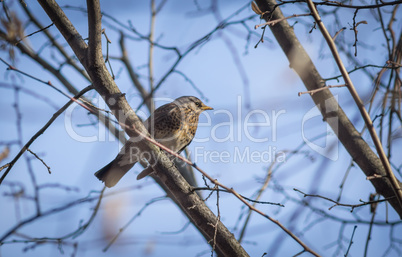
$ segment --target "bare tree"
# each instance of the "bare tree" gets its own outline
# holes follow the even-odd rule
[[[141,218],[150,226],[158,217],[146,219],[140,216],[150,207],[168,198],[177,206],[188,221],[176,234],[180,235],[191,223],[211,247],[205,253],[218,256],[311,255],[338,255],[361,254],[365,256],[400,255],[402,240],[397,232],[401,225],[402,205],[400,144],[401,126],[401,77],[402,35],[398,9],[400,1],[368,3],[293,1],[258,0],[243,4],[225,17],[231,3],[212,0],[208,7],[198,1],[191,2],[194,17],[212,17],[217,22],[208,33],[197,31],[195,40],[182,46],[170,46],[158,32],[157,20],[170,2],[149,0],[149,23],[148,34],[133,21],[126,22],[102,9],[99,1],[87,0],[87,7],[61,6],[53,0],[37,0],[50,20],[46,26],[28,2],[3,1],[0,33],[5,82],[0,83],[1,90],[5,90],[12,100],[5,102],[13,114],[4,118],[15,125],[15,131],[0,141],[3,150],[0,159],[5,162],[1,168],[1,186],[4,204],[15,208],[4,220],[0,243],[7,253],[16,249],[32,251],[43,245],[51,246],[63,253],[65,248],[71,249],[72,257],[87,251],[107,251],[119,242],[124,244],[123,236],[133,222]],[[328,132],[321,134],[313,130],[314,138],[305,137],[304,125],[310,114],[300,115],[302,139],[292,149],[270,153],[269,167],[261,168],[257,178],[246,182],[251,189],[243,191],[230,185],[210,169],[236,170],[225,162],[223,149],[219,157],[220,165],[204,167],[190,159],[190,150],[183,156],[171,152],[150,138],[137,113],[145,111],[152,114],[156,104],[154,100],[171,79],[179,78],[204,100],[221,98],[215,84],[209,89],[193,81],[196,75],[188,76],[186,61],[217,39],[222,42],[241,81],[243,105],[238,103],[231,111],[243,108],[250,113],[235,122],[247,123],[253,114],[267,114],[266,109],[276,107],[263,105],[264,112],[256,107],[255,84],[251,83],[253,75],[246,64],[247,53],[257,53],[263,64],[276,63],[271,56],[274,44],[268,35],[268,27],[287,58],[290,68],[295,71],[308,91],[293,92],[302,101],[310,95],[324,122],[329,125],[343,147],[338,149],[338,141],[320,148],[313,148],[314,143],[327,138]],[[107,228],[115,216],[104,220],[103,238],[88,245],[82,241],[97,232],[99,212],[107,212],[114,208],[104,208],[104,200],[117,201],[121,195],[141,192],[141,188],[154,185],[130,182],[127,188],[92,190],[99,183],[94,177],[91,186],[71,186],[62,182],[44,183],[36,165],[44,166],[50,174],[55,165],[42,153],[50,150],[35,147],[37,143],[57,122],[58,118],[75,105],[90,114],[91,124],[85,128],[105,126],[120,143],[126,142],[125,134],[138,139],[140,151],[151,153],[147,162],[154,171],[151,178],[166,192],[162,196],[143,199],[126,223],[114,231]],[[27,124],[24,118],[24,95],[45,103],[56,111],[34,134],[26,134]],[[54,215],[61,218],[64,212],[75,210],[83,213],[77,227],[64,226],[55,236],[47,229],[40,233],[27,229],[34,224],[45,227]],[[319,56],[332,67],[331,77],[324,78],[298,38],[296,32],[313,42]],[[364,41],[360,31],[365,25],[382,34],[381,42]],[[294,170],[293,164],[310,176],[300,183],[287,179],[287,170]],[[259,66],[259,83],[266,87],[270,79],[272,65]],[[23,86],[28,80],[44,85],[57,92],[57,96],[48,97],[45,90]],[[58,204],[50,204],[48,190],[64,192]],[[126,76],[132,87],[128,90],[135,93],[135,101],[129,92],[122,90],[120,76]],[[316,240],[319,229],[324,229],[330,223],[331,237]],[[46,71],[44,75],[22,66],[23,60]],[[267,133],[274,124],[257,126],[255,133]],[[143,61],[133,60],[129,52],[141,55],[141,47],[145,47]],[[259,140],[244,143],[256,149],[262,145]],[[341,94],[348,102],[334,96],[331,90],[343,90]],[[282,90],[276,85],[263,93],[268,100],[272,90]],[[261,166],[267,163],[253,160],[256,152],[246,152],[253,161]],[[164,150],[176,156],[175,164],[167,158]],[[336,150],[337,157],[332,165],[328,154]],[[239,46],[245,44],[246,58],[239,54]],[[352,194],[354,190],[368,198],[364,201]],[[327,179],[329,175],[339,178],[336,185]],[[18,174],[22,168],[27,171],[28,179]],[[269,232],[256,229],[268,223]],[[288,98],[286,108],[297,109]],[[373,251],[373,244],[384,246],[380,251]],[[224,145],[236,155],[235,145]],[[243,162],[232,161],[244,172]],[[265,240],[257,234],[269,235],[271,231],[270,240]],[[248,246],[248,241],[256,241],[259,247]],[[217,120],[212,132],[223,126]],[[166,60],[163,70],[155,63]],[[100,96],[104,101],[97,101],[88,94]],[[28,204],[32,205],[28,214],[22,210]],[[359,190],[348,181],[366,187]],[[386,236],[373,228],[386,229]],[[193,69],[197,72],[202,65],[195,63]],[[69,192],[76,192],[80,197],[71,197]],[[68,156],[68,150],[55,143],[66,152],[61,155]],[[47,76],[52,76],[57,82],[52,82]],[[217,141],[213,147],[223,147]],[[256,169],[249,163],[246,169]],[[167,96],[175,95],[172,88]],[[59,103],[68,98],[60,109]],[[23,157],[26,166],[20,167]],[[338,85],[329,85],[335,79]],[[283,15],[282,10],[293,14]],[[246,136],[250,133],[245,124]],[[229,201],[223,194],[232,196]],[[273,142],[277,133],[272,132]],[[276,119],[281,115],[272,113]],[[208,158],[213,162],[211,153]]]

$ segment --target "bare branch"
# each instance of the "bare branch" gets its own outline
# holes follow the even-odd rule
[[[25,39],[33,35],[41,32],[48,29],[49,28],[54,25],[52,22],[51,24],[43,28],[39,29],[39,30],[29,34],[17,41],[15,44],[16,45]]]
[[[400,185],[395,176],[391,168],[388,160],[382,147],[381,142],[378,137],[370,117],[364,106],[364,105],[358,94],[340,57],[334,42],[329,34],[318,13],[317,10],[311,0],[307,0],[308,5],[310,10],[322,33],[326,41],[343,76],[345,83],[349,90],[353,98],[357,105],[375,146],[380,159],[387,175],[389,179],[395,195],[401,209],[402,207],[402,191]]]
[[[24,146],[16,156],[9,164],[6,171],[4,173],[0,179],[0,185],[8,174],[11,169],[18,160],[22,155],[37,138],[44,133],[49,126],[55,121],[57,117],[63,113],[72,103],[77,102],[77,98],[78,99],[84,94],[93,88],[92,86],[88,86],[81,91],[68,102],[59,110],[55,113],[53,115],[51,119],[33,136]]]
[[[347,257],[349,253],[351,247],[353,243],[353,239],[357,226],[354,226],[354,228],[351,236],[349,245],[347,250],[344,256]]]
[[[255,25],[254,29],[255,28],[256,29],[262,26],[268,26],[266,25],[273,26],[278,23],[284,20],[286,20],[292,18],[306,16],[311,16],[311,13],[306,13],[308,14],[294,14],[290,16],[281,18],[280,19],[272,20],[262,24]]]
[[[368,177],[375,173],[386,174],[384,167],[381,161],[371,149],[369,145],[362,139],[360,134],[356,129],[337,102],[332,94],[329,90],[324,90],[311,96],[317,106],[320,110],[322,115],[332,128],[355,162]],[[284,20],[271,27],[270,28],[282,49],[285,53],[290,62],[290,66],[297,72],[308,90],[313,90],[321,88],[325,86],[325,82],[322,78],[308,55],[298,40],[293,30],[288,23]],[[392,186],[388,180],[384,179],[372,180],[377,192],[381,193],[385,198],[389,198],[395,195],[394,186]],[[262,12],[270,11],[272,7],[277,5],[276,0],[257,0],[256,2]],[[397,199],[391,198],[390,202],[401,218],[402,216],[402,207]],[[284,17],[278,7],[269,16],[264,18],[280,19]],[[336,110],[336,119],[326,119],[328,107],[332,110]],[[332,42],[332,38],[328,36]]]
[[[103,56],[101,50],[101,14],[98,0],[87,0],[88,9],[89,43],[87,60],[78,58],[87,71],[93,82],[93,86],[103,98],[120,124],[125,124],[124,128],[127,134],[131,137],[141,139],[138,144],[141,150],[153,153],[149,161],[158,176],[178,202],[183,211],[189,216],[192,221],[208,240],[214,237],[215,230],[206,224],[216,221],[216,217],[195,192],[192,192],[189,185],[169,159],[155,145],[144,140],[142,140],[140,136],[149,134],[140,120],[127,102],[124,96],[120,91],[107,70],[103,60]],[[244,256],[248,255],[227,228],[221,222],[218,224],[217,247],[217,251],[232,256],[237,255]],[[64,13],[58,5],[54,2],[50,3],[43,0],[40,4],[45,5],[44,9],[50,17],[54,13]],[[71,31],[64,31],[62,28],[60,31],[75,52],[80,52],[80,48],[74,41],[68,40],[67,36],[71,35],[76,30],[72,26]],[[57,27],[66,28],[65,24],[57,24],[63,22],[71,23],[62,19],[55,19],[54,22]],[[174,64],[170,72],[175,68]]]
[[[31,153],[31,154],[35,156],[35,158],[36,158],[40,161],[41,161],[44,166],[48,169],[48,173],[51,174],[51,172],[50,167],[42,160],[44,159],[42,159],[35,153],[28,148],[27,147],[27,151]]]
[[[230,188],[222,184],[216,179],[214,179],[205,172],[194,163],[191,162],[179,154],[176,153],[165,146],[157,142],[151,138],[147,135],[143,134],[134,127],[133,129],[139,134],[147,141],[155,145],[164,150],[175,157],[180,159],[186,163],[199,171],[202,175],[210,180],[216,186],[223,188],[232,194],[237,198],[249,208],[274,223],[278,226],[286,233],[291,237],[307,251],[316,256],[320,256],[316,253],[299,239],[299,238],[288,229],[279,222],[266,214],[257,209],[252,205],[248,203],[245,199],[232,188]]]
[[[301,193],[305,197],[315,197],[319,198],[324,199],[333,203],[335,204],[329,208],[330,211],[333,207],[338,206],[351,207],[351,211],[352,213],[355,208],[367,205],[370,205],[374,203],[378,203],[386,201],[390,200],[389,199],[385,199],[374,201],[365,202],[361,200],[360,201],[364,203],[358,204],[344,204],[326,197],[319,195],[311,194],[307,194],[298,189],[294,188],[294,191]]]
[[[341,85],[329,85],[321,88],[308,91],[304,92],[300,92],[299,91],[298,96],[301,96],[303,94],[310,94],[311,96],[315,93],[329,88],[337,88],[344,87],[347,85],[343,84]]]
[[[56,26],[61,33],[69,44],[71,46],[75,46],[71,48],[81,63],[86,63],[87,51],[88,46],[84,41],[82,37],[75,28],[64,13],[58,6],[54,0],[38,0],[42,7],[46,12],[49,17]]]
[[[160,197],[154,198],[147,202],[124,226],[120,228],[118,232],[110,241],[102,250],[104,252],[105,252],[113,245],[120,235],[122,233],[129,227],[129,225],[133,223],[138,217],[142,215],[142,214],[146,209],[148,207],[154,203],[158,202],[162,200],[166,200],[168,198],[165,196]]]

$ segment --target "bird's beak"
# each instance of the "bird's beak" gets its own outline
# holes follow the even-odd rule
[[[205,105],[200,108],[204,111],[205,110],[213,110],[213,108]]]

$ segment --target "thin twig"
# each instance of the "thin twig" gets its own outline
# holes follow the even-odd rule
[[[218,225],[220,221],[220,216],[219,199],[219,190],[217,190],[217,198],[216,202],[217,210],[216,223],[213,225],[215,229],[215,231],[213,239],[213,246],[211,252],[211,257],[213,257],[213,254],[215,250],[216,244],[216,238],[218,230]],[[215,184],[215,188],[218,188],[217,184],[216,186]]]
[[[267,173],[265,180],[262,186],[258,191],[258,195],[256,196],[255,201],[258,201],[267,187],[268,187],[269,181],[271,180],[273,167],[275,164],[276,163],[275,160],[274,160],[269,167]],[[244,237],[247,226],[252,214],[252,210],[250,208],[249,211],[240,234],[238,241],[241,243],[243,238]],[[257,202],[253,202],[253,206],[255,206]]]
[[[279,203],[270,202],[266,201],[261,201],[253,199],[252,199],[241,194],[239,194],[240,196],[250,202],[260,204],[264,204],[273,205],[281,207],[284,207],[284,205]],[[195,191],[202,190],[214,191],[219,190],[220,192],[231,193],[231,192],[224,189],[218,189],[210,187],[198,187],[191,190]]]
[[[353,159],[352,159],[347,169],[340,185],[339,186],[339,194],[337,198],[338,203],[339,202],[341,198],[345,183],[346,183],[346,180],[349,174],[351,169],[352,169],[353,166],[354,168],[354,163]]]
[[[384,175],[373,174],[372,176],[368,176],[367,175],[366,180],[370,180],[377,179],[385,178],[388,176]]]
[[[308,94],[312,95],[317,92],[324,90],[328,88],[337,88],[344,87],[347,85],[343,84],[341,85],[330,85],[316,89],[308,91],[303,92],[299,92],[298,95],[299,96],[301,96],[303,94]]]
[[[63,206],[53,208],[43,212],[39,214],[36,214],[23,220],[17,224],[8,231],[0,238],[0,242],[4,243],[4,240],[13,234],[19,229],[24,226],[40,218],[52,215],[52,214],[64,211],[77,205],[86,202],[90,202],[96,200],[98,200],[93,212],[91,216],[87,222],[79,227],[74,231],[60,238],[39,238],[42,240],[53,240],[60,241],[61,239],[65,239],[69,237],[73,237],[77,235],[82,234],[91,223],[96,215],[97,211],[98,211],[103,194],[106,187],[104,187],[99,193],[99,197],[89,197],[95,191],[91,191],[89,195],[84,198],[78,199],[63,205]]]
[[[364,257],[366,257],[368,253],[368,249],[369,243],[371,239],[371,237],[373,226],[374,220],[376,213],[376,209],[377,205],[375,204],[374,203],[371,207],[372,216],[371,219],[368,234],[367,232],[367,237],[365,246]],[[374,200],[376,195],[375,194],[371,194],[373,195],[370,195],[370,200]]]
[[[26,150],[36,157],[39,161],[41,161],[44,166],[48,169],[48,173],[51,174],[51,172],[50,167],[42,160],[44,159],[42,159],[35,153],[28,148]]]
[[[36,81],[37,81],[51,87],[53,89],[60,93],[68,98],[70,98],[70,96],[66,93],[62,91],[53,85],[51,81],[45,81],[41,79],[23,71],[13,66],[0,57],[0,61],[9,67],[6,69],[17,72]]]
[[[261,24],[255,25],[254,29],[255,28],[256,29],[263,26],[270,25],[268,26],[273,26],[279,22],[280,22],[287,19],[298,17],[307,16],[311,16],[311,13],[306,13],[308,14],[294,14],[290,16],[281,18],[281,19],[274,20],[266,22]]]
[[[37,138],[44,133],[49,126],[55,121],[57,117],[63,113],[72,103],[76,102],[85,108],[89,108],[88,107],[84,107],[82,103],[80,103],[77,99],[90,90],[94,88],[90,85],[85,88],[79,92],[76,96],[72,97],[70,101],[69,101],[59,110],[55,113],[54,113],[52,117],[35,135],[24,145],[20,151],[16,156],[9,164],[6,171],[4,173],[0,179],[0,185],[8,174],[14,165],[22,155]]]
[[[357,226],[358,225],[355,225],[351,236],[349,245],[347,250],[344,256],[347,257],[350,249],[353,243],[353,239]]]
[[[154,198],[147,202],[124,226],[120,228],[118,232],[110,241],[102,251],[105,252],[106,252],[117,239],[120,235],[120,234],[124,232],[130,224],[144,212],[147,207],[156,202],[167,199],[167,196],[164,196],[160,197]]]
[[[113,79],[114,81],[115,77],[112,66],[111,65],[109,57],[109,46],[112,42],[111,41],[108,37],[106,33],[105,29],[102,29],[101,33],[105,36],[106,42],[106,56],[104,61],[105,61],[106,64],[107,62]]]
[[[152,98],[148,98],[149,92],[145,89],[140,81],[139,82],[138,76],[135,72],[132,65],[130,60],[128,57],[128,53],[125,44],[125,37],[124,33],[120,32],[120,38],[119,43],[122,54],[121,58],[119,59],[122,61],[126,68],[133,84],[141,95],[142,99],[148,99],[145,103],[148,109],[150,110],[153,108],[154,104]]]
[[[342,28],[338,31],[336,33],[332,38],[333,41],[335,41],[335,40],[340,33],[347,28],[345,27]]]
[[[41,29],[50,42],[59,52],[65,59],[67,64],[71,66],[79,73],[89,82],[90,82],[90,78],[86,72],[82,67],[77,64],[76,60],[72,57],[70,55],[64,48],[56,39],[56,38],[52,36],[49,30],[43,30],[44,27],[28,8],[28,7],[23,1],[19,1],[20,4],[29,18],[35,25],[38,29]],[[74,94],[76,93],[71,92]]]
[[[365,201],[360,200],[361,204],[347,204],[339,203],[339,202],[323,196],[314,194],[307,194],[298,189],[294,188],[293,190],[302,194],[303,194],[304,197],[314,197],[323,199],[331,202],[335,204],[329,208],[327,209],[330,210],[334,207],[337,206],[351,207],[351,211],[352,213],[355,208],[367,205],[370,205],[374,203],[378,203],[390,200],[391,199],[395,198],[395,196],[388,198],[380,200],[364,202]]]
[[[28,35],[27,35],[16,42],[14,45],[16,45],[22,41],[26,38],[27,38],[35,34],[43,31],[48,29],[49,28],[55,24],[53,23],[51,23],[51,24],[34,32]]]

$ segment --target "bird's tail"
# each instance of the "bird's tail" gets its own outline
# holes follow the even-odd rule
[[[104,182],[106,187],[111,187],[115,186],[122,177],[132,168],[135,163],[131,163],[124,165],[120,165],[119,163],[119,159],[117,158],[111,162],[101,169],[94,174],[98,179]]]

